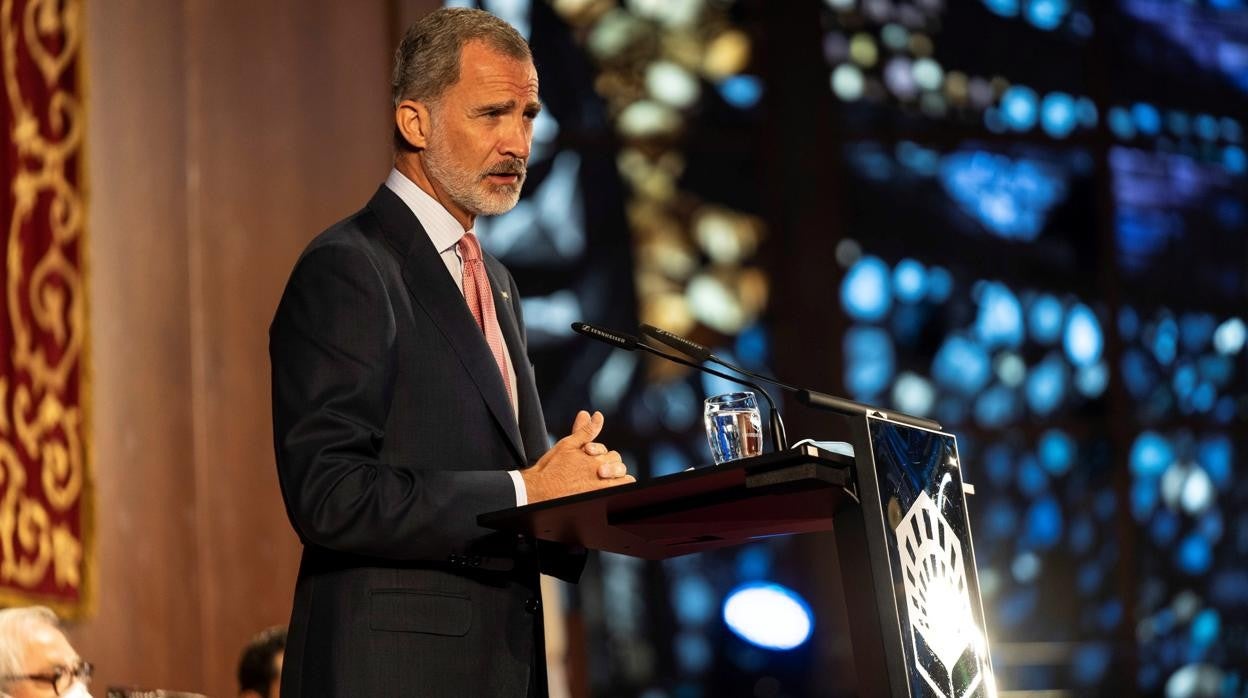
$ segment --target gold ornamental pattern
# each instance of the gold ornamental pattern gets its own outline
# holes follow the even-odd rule
[[[7,222],[3,274],[4,318],[0,325],[0,605],[41,603],[69,618],[80,617],[90,610],[92,501],[86,364],[87,350],[83,170],[84,111],[82,101],[82,2],[75,0],[0,0],[0,29],[6,107],[0,112],[7,138],[0,162],[8,187],[0,197]]]

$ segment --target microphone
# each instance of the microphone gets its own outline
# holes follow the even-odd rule
[[[640,349],[669,361],[689,367],[748,387],[761,393],[767,401],[770,412],[773,450],[779,452],[788,449],[783,423],[775,404],[770,395],[758,384],[717,370],[711,369],[680,356],[673,355],[650,346],[632,335],[607,329],[584,322],[574,322],[570,327],[577,333],[628,351]]]
[[[748,370],[730,363],[716,356],[705,346],[666,330],[643,323],[640,327],[641,333],[699,361],[709,361],[755,379],[775,385],[793,393],[798,401],[806,406],[849,415],[874,415],[913,426],[936,431],[942,431],[941,425],[935,421],[898,412],[886,412],[878,408],[816,391],[796,387],[782,382],[774,378]]]
[[[738,367],[716,356],[705,346],[666,330],[647,324],[642,324],[639,329],[643,335],[650,337],[694,359],[700,363],[709,362],[716,363],[736,372],[756,379],[775,384],[782,388],[794,391],[798,389]],[[773,399],[766,391],[759,387],[758,389],[767,401],[770,407],[772,431],[787,448],[787,439],[782,419]]]

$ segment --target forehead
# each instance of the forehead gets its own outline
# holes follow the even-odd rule
[[[39,672],[55,666],[73,664],[77,659],[77,655],[62,632],[58,629],[45,623],[38,623],[28,630],[26,650],[23,658],[25,671]]]
[[[538,93],[538,78],[536,70],[531,60],[513,58],[490,47],[482,41],[470,41],[463,46],[460,58],[460,78],[449,91],[470,99],[488,99],[498,97],[536,101]]]

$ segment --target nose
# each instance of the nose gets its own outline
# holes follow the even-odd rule
[[[530,153],[532,136],[532,123],[521,116],[513,120],[511,127],[506,129],[499,142],[499,151],[501,155],[527,161]]]

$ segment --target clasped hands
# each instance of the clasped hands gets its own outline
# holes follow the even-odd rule
[[[595,441],[605,423],[601,412],[588,413],[582,410],[577,414],[570,434],[561,439],[532,466],[520,471],[530,503],[613,486],[635,482],[635,478],[629,475],[619,453]]]

